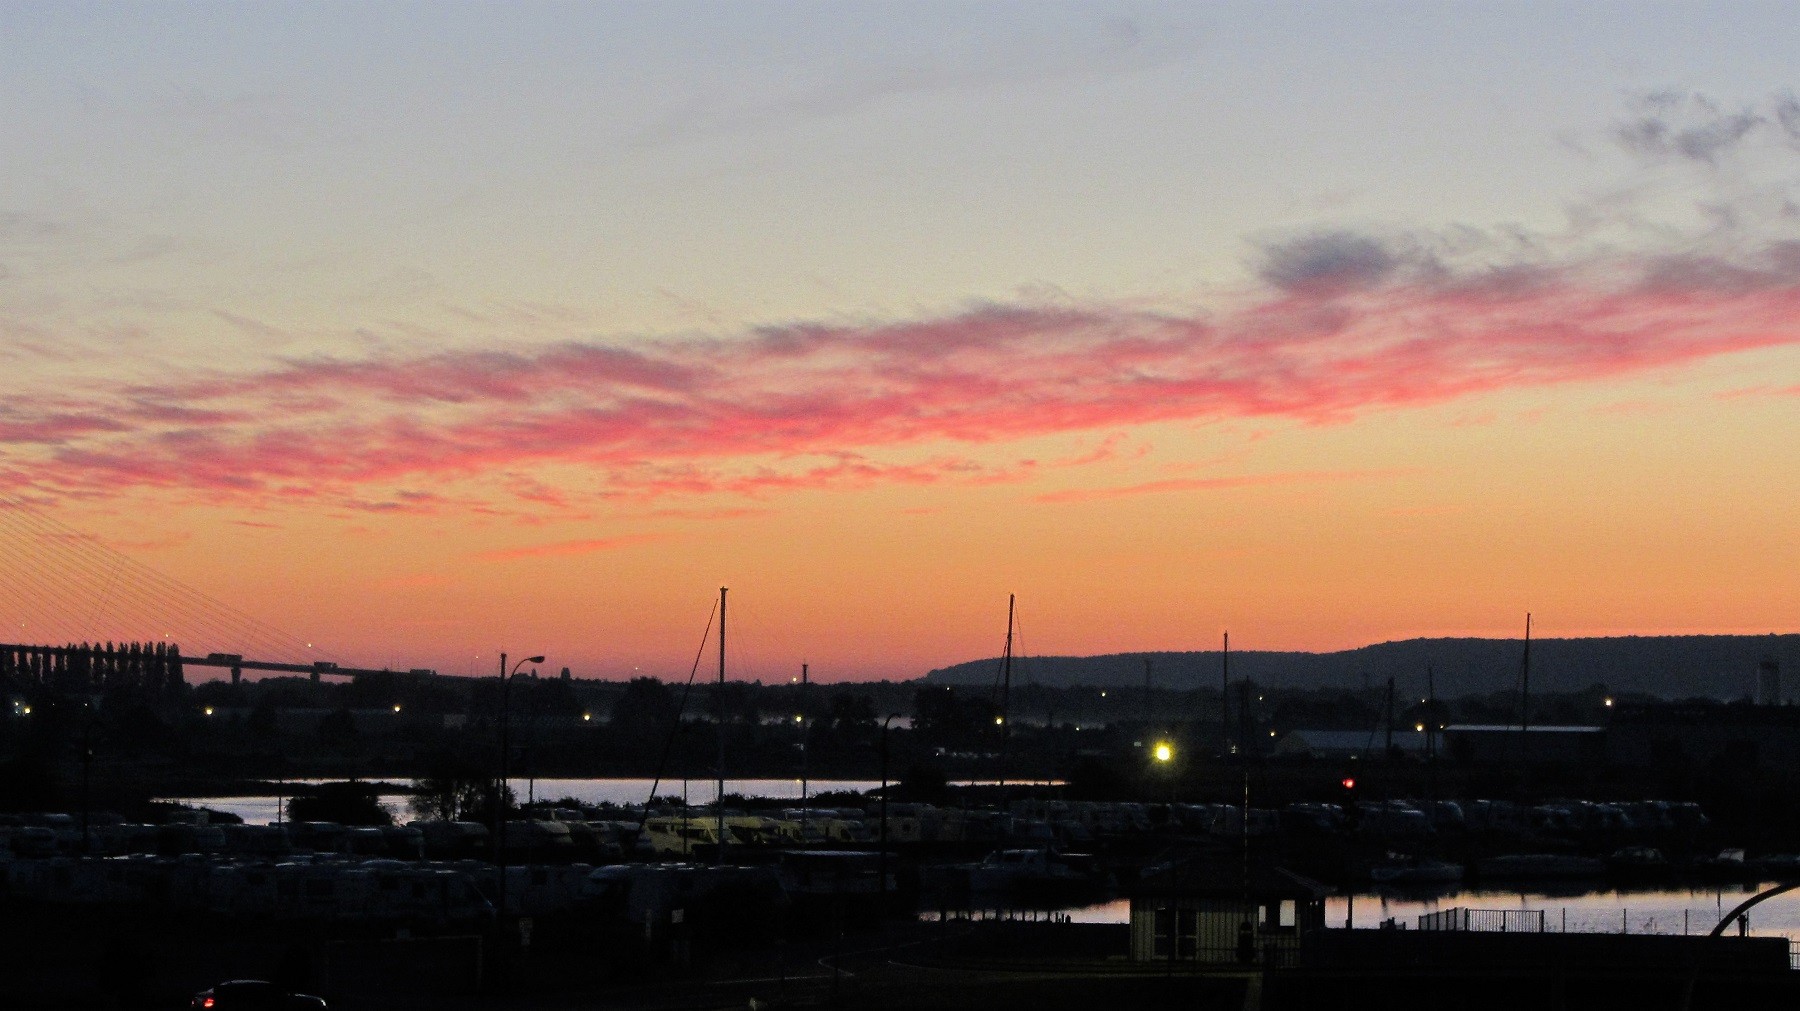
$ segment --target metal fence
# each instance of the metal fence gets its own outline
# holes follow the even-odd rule
[[[1418,929],[1424,931],[1470,931],[1532,933],[1543,933],[1546,929],[1546,915],[1544,910],[1474,909],[1463,907],[1454,907],[1419,916]]]

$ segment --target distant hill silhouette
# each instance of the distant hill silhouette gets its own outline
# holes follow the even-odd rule
[[[1756,636],[1720,635],[1532,639],[1531,667],[1533,692],[1577,691],[1601,683],[1616,693],[1639,692],[1670,699],[1704,697],[1728,700],[1755,695],[1758,666],[1767,657],[1781,664],[1784,699],[1800,699],[1800,633]],[[1230,670],[1233,681],[1247,677],[1264,686],[1301,689],[1378,687],[1394,676],[1401,695],[1425,693],[1427,666],[1433,669],[1438,695],[1445,698],[1518,690],[1523,639],[1437,638],[1389,642],[1332,653],[1231,651]],[[1156,686],[1191,690],[1196,684],[1215,689],[1221,676],[1219,651],[1129,653],[1087,657],[1015,657],[1014,684],[1120,686],[1144,684],[1144,658],[1151,658]],[[939,684],[992,685],[1000,662],[997,658],[966,662],[929,672],[924,680]]]

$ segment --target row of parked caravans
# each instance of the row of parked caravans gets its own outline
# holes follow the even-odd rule
[[[390,858],[408,860],[478,858],[492,856],[492,837],[488,826],[472,822],[419,821],[399,826],[347,826],[329,822],[292,822],[278,825],[214,824],[193,820],[158,825],[127,823],[116,819],[91,822],[85,833],[76,817],[65,814],[29,815],[30,823],[0,824],[0,859],[85,855],[91,856],[217,854],[245,857],[279,858],[295,852],[333,853],[366,858]],[[636,825],[518,819],[506,823],[501,843],[511,857],[549,862],[605,862],[623,859],[636,832]]]
[[[1352,830],[1386,836],[1428,835],[1437,833],[1506,834],[1540,833],[1582,841],[1656,840],[1671,834],[1692,833],[1707,826],[1708,820],[1698,805],[1690,802],[1644,801],[1613,803],[1558,801],[1530,806],[1495,800],[1480,799],[1467,801],[1434,801],[1394,800],[1357,803],[1352,810],[1334,804],[1306,803],[1283,807],[1279,819],[1283,830],[1334,833]]]
[[[1528,806],[1493,799],[1364,801],[1350,806],[1317,802],[1296,802],[1277,809],[1203,803],[1152,804],[1019,799],[1000,812],[896,802],[888,806],[886,839],[893,844],[986,842],[996,845],[1084,848],[1099,841],[1151,833],[1169,825],[1181,831],[1226,836],[1356,832],[1393,835],[1451,832],[1485,834],[1536,832],[1577,838],[1655,841],[1670,834],[1688,833],[1707,826],[1705,814],[1694,803],[1653,800],[1612,803],[1560,801]],[[761,815],[726,809],[726,845],[781,846],[868,846],[882,837],[880,811],[873,803],[867,809],[841,808],[788,809]],[[642,810],[625,810],[621,821],[605,822],[623,830],[618,840],[624,852],[665,858],[685,856],[718,844],[719,820],[713,810],[652,810],[647,817]],[[603,812],[558,812],[556,818],[597,817]],[[644,826],[643,838],[632,839],[639,818]]]
[[[472,861],[415,863],[391,860],[295,859],[275,863],[189,855],[175,858],[138,855],[112,858],[58,857],[7,860],[0,880],[8,897],[46,903],[103,906],[147,905],[161,909],[256,922],[333,922],[432,930],[480,929],[494,918],[498,883],[495,866]],[[826,892],[865,893],[877,890],[875,853],[815,851],[788,855],[794,860],[758,867],[713,866],[674,862],[646,864],[508,866],[505,900],[510,915],[542,916],[582,909],[605,921],[652,937],[710,898],[769,909],[788,903],[789,896]]]
[[[479,926],[493,917],[493,908],[465,868],[391,860],[245,861],[191,855],[183,857],[133,855],[120,857],[60,857],[17,859],[4,863],[5,893],[12,898],[46,903],[113,906],[141,904],[161,909],[261,921],[362,921],[438,929]]]
[[[938,807],[914,802],[888,804],[886,838],[890,844],[955,843],[1082,846],[1101,838],[1150,831],[1154,825],[1148,805],[1132,803],[1106,804],[1074,804],[1019,801],[1008,811]],[[878,842],[883,836],[880,808],[787,809],[760,816],[726,809],[724,821],[728,845],[777,846],[864,846]],[[685,814],[661,810],[644,819],[644,839],[637,844],[639,853],[678,857],[702,851],[718,844],[719,817],[715,812],[693,808]]]
[[[273,858],[300,851],[411,860],[491,858],[494,845],[488,826],[474,822],[416,821],[404,826],[361,827],[325,822],[291,822],[284,825],[208,824],[198,820],[153,826],[114,822],[92,825],[85,837],[71,815],[44,815],[28,826],[0,826],[0,856],[101,855],[198,853]],[[612,863],[626,858],[679,859],[710,852],[719,842],[717,813],[703,809],[653,811],[647,817],[642,811],[553,811],[550,817],[508,820],[500,843],[512,861],[546,863]],[[1084,847],[1098,839],[1151,831],[1157,822],[1147,805],[1131,803],[1072,803],[1020,801],[1008,812],[890,803],[886,837],[891,845],[975,842],[995,845]],[[852,847],[872,845],[882,838],[880,811],[849,808],[809,808],[754,814],[726,809],[724,821],[727,847]],[[1232,805],[1174,805],[1169,816],[1187,828],[1236,835],[1241,831],[1240,810]],[[1250,809],[1250,834],[1263,835],[1282,827],[1276,812]]]

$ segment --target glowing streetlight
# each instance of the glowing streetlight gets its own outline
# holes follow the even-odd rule
[[[206,706],[203,710],[203,714],[208,717],[214,716],[214,707],[210,706]]]
[[[546,658],[542,655],[524,658],[515,663],[509,672],[507,666],[507,654],[500,653],[501,691],[499,729],[500,733],[499,776],[495,786],[492,811],[493,825],[492,841],[494,862],[499,871],[498,889],[498,915],[503,921],[506,915],[507,880],[503,837],[507,826],[503,808],[508,773],[509,729],[509,685],[516,677],[519,668],[527,664],[542,664]]]
[[[1172,746],[1166,742],[1159,742],[1154,749],[1154,757],[1158,762],[1167,763],[1173,759],[1174,753]]]

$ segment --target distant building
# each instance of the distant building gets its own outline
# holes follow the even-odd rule
[[[1616,765],[1642,767],[1701,766],[1717,763],[1747,767],[1760,765],[1800,770],[1800,707],[1696,702],[1621,705],[1616,708],[1608,736],[1607,758]]]
[[[1759,705],[1770,706],[1782,705],[1783,701],[1779,662],[1773,658],[1765,658],[1759,663],[1757,701]]]
[[[1283,869],[1264,866],[1244,867],[1236,862],[1203,858],[1180,860],[1147,874],[1130,894],[1131,960],[1141,962],[1165,960],[1223,965],[1295,966],[1306,935],[1324,927],[1324,900],[1328,890],[1324,885]]]
[[[1371,760],[1383,758],[1387,742],[1386,732],[1320,730],[1292,730],[1277,740],[1273,749],[1274,756],[1326,759],[1352,759]],[[1393,749],[1405,755],[1422,758],[1428,754],[1427,733],[1409,729],[1392,734]]]
[[[1529,725],[1454,724],[1444,728],[1440,735],[1443,743],[1440,752],[1455,761],[1472,764],[1560,764],[1597,763],[1606,760],[1607,729],[1599,726]]]

